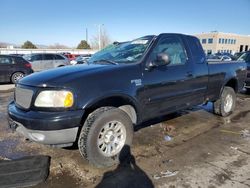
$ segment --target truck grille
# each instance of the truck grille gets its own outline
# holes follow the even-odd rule
[[[19,88],[21,87],[16,87],[15,92],[15,100],[16,104],[25,109],[28,109],[30,107],[33,94],[33,91],[29,89]]]

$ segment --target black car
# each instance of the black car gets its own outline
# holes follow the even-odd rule
[[[33,71],[30,63],[21,57],[13,55],[0,55],[0,83],[5,83],[10,82],[15,83],[26,75],[33,73]]]

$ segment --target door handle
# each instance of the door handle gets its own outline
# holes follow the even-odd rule
[[[187,72],[186,75],[186,77],[193,77],[193,76],[192,72]]]

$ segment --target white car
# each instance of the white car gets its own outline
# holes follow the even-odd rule
[[[70,64],[69,60],[64,56],[60,54],[44,53],[37,53],[33,54],[28,54],[23,56],[23,58],[30,62],[32,65],[32,69],[35,71],[41,71],[53,68],[65,66]]]

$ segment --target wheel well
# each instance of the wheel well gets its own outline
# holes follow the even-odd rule
[[[225,85],[226,86],[233,88],[235,92],[238,92],[238,84],[236,79],[232,79],[228,81]]]
[[[110,97],[101,100],[97,102],[96,102],[89,107],[88,107],[85,109],[86,113],[86,119],[88,115],[98,108],[106,106],[109,106],[116,107],[122,110],[127,113],[134,125],[135,124],[137,123],[137,115],[135,106],[132,101],[123,97]],[[82,119],[85,121],[85,118]]]

